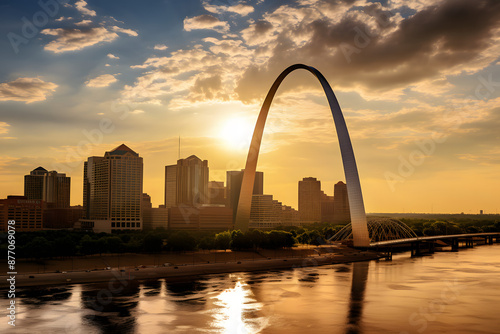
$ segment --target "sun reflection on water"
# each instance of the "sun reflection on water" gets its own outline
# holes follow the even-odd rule
[[[214,305],[220,307],[214,316],[215,320],[213,326],[222,330],[226,334],[251,334],[258,333],[267,326],[269,320],[265,317],[258,317],[257,314],[262,308],[262,304],[257,302],[252,293],[248,285],[238,280],[234,288],[226,289],[218,295],[214,297]]]

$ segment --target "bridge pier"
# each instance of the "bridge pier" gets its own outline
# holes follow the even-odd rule
[[[459,239],[457,238],[453,238],[452,241],[451,247],[451,251],[456,252],[458,252],[459,248]]]
[[[485,239],[485,245],[487,244],[492,245],[493,243],[493,236],[486,236]]]
[[[421,256],[424,252],[427,253],[435,253],[435,243],[432,241],[428,242],[422,241],[416,241],[411,243],[411,257]],[[423,243],[424,244],[426,245],[424,247]]]
[[[467,237],[466,240],[466,248],[473,248],[474,246],[474,242],[473,237]]]
[[[435,253],[435,243],[436,242],[432,241],[428,244],[429,246],[429,253]]]
[[[387,251],[385,259],[389,261],[392,261],[393,251],[392,245],[388,251]]]
[[[411,243],[411,257],[413,257],[421,255],[420,248],[420,242],[418,241]]]

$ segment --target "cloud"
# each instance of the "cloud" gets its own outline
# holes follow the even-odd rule
[[[144,113],[144,110],[138,109],[132,111],[129,113],[134,114],[140,114]]]
[[[19,78],[13,81],[0,84],[0,101],[19,101],[29,103],[39,101],[43,101],[59,86],[51,82],[46,82],[38,78]]]
[[[496,33],[500,28],[499,6],[494,1],[482,0],[475,2],[460,0],[422,1],[412,15],[400,16],[404,8],[388,7],[362,0],[302,0],[295,8],[288,4],[264,13],[260,18],[248,20],[247,26],[230,36],[226,35],[221,38],[207,37],[190,49],[176,51],[167,57],[152,56],[142,63],[131,67],[137,69],[149,69],[132,84],[125,86],[122,95],[124,101],[162,104],[169,101],[171,108],[175,104],[182,107],[180,100],[185,99],[186,103],[235,100],[251,103],[262,100],[268,88],[281,71],[293,63],[306,63],[319,69],[329,80],[335,90],[361,95],[361,99],[373,101],[413,99],[424,94],[431,97],[437,94],[447,94],[457,87],[448,81],[448,76],[464,72],[474,73],[495,61],[500,51],[500,35]],[[201,15],[184,19],[184,30],[200,29],[229,30],[229,24],[212,15]],[[320,86],[312,80],[288,80],[280,91],[310,92],[314,96],[320,95]],[[209,7],[213,14],[226,12],[213,7]],[[467,22],[466,28],[456,22]]]
[[[306,63],[318,68],[328,77],[336,78],[332,84],[337,88],[355,91],[370,99],[376,98],[399,99],[407,85],[415,85],[416,90],[429,92],[432,85],[439,87],[442,93],[449,87],[439,80],[448,76],[463,73],[476,73],[496,60],[500,51],[500,2],[491,0],[481,0],[472,2],[464,0],[445,0],[437,3],[426,1],[427,5],[414,14],[404,18],[395,10],[389,11],[380,4],[353,2],[352,7],[346,7],[346,3],[318,0],[313,5],[324,10],[317,12],[306,6],[297,8],[282,6],[262,17],[273,26],[265,24],[263,33],[257,33],[257,23],[242,31],[242,36],[248,44],[264,50],[269,56],[263,63],[250,66],[235,90],[241,99],[248,102],[263,96],[267,88],[259,83],[263,81],[270,82],[284,68],[285,64]],[[332,4],[339,6],[342,17],[334,20],[327,15]]]
[[[137,36],[136,32],[130,29],[125,29],[114,26],[110,28],[115,32],[112,32],[104,27],[84,28],[81,29],[69,28],[45,29],[40,32],[46,35],[56,36],[57,38],[46,45],[45,45],[44,49],[56,53],[81,50],[81,49],[101,43],[107,43],[113,41],[120,36],[116,32],[118,32],[127,34],[131,36]]]
[[[86,6],[87,6],[87,2],[84,0],[78,0],[75,4],[75,8],[80,12],[85,15],[92,16],[96,16],[96,12],[93,10],[88,9]]]
[[[241,33],[242,37],[248,45],[254,45],[263,44],[269,42],[274,36],[273,26],[270,22],[263,20],[259,20],[245,29]]]
[[[10,124],[3,122],[0,121],[0,139],[3,140],[8,140],[17,139],[16,137],[12,137],[6,136],[10,129]]]
[[[108,56],[106,57],[113,59],[119,59],[121,58],[110,53],[106,55]]]
[[[9,124],[5,122],[0,122],[0,135],[2,135],[8,133],[9,131],[10,124]]]
[[[173,98],[174,103],[169,104],[173,108],[173,104],[185,105],[179,101],[182,99],[189,103],[206,100],[226,101],[232,98],[234,84],[244,71],[251,63],[249,51],[241,45],[241,41],[233,40],[221,40],[214,38],[207,38],[203,40],[211,45],[208,50],[204,50],[200,47],[189,50],[177,50],[167,57],[150,57],[141,65],[131,66],[137,69],[150,69],[146,73],[138,78],[133,85],[126,85],[122,93],[123,101],[129,103],[144,103],[163,104],[163,98]],[[213,88],[217,86],[218,92]]]
[[[253,12],[254,12],[254,8],[252,6],[246,5],[241,3],[236,5],[228,6],[219,5],[219,6],[210,4],[206,1],[204,1],[203,4],[204,8],[208,11],[215,14],[220,14],[226,12],[231,12],[236,13],[242,16],[245,16]]]
[[[103,27],[95,27],[97,28],[79,29],[64,28],[50,29],[45,29],[41,31],[42,34],[54,36],[58,38],[45,45],[44,49],[56,53],[81,50],[86,47],[92,46],[102,42],[110,42],[119,37],[118,34],[109,31]]]
[[[168,47],[166,45],[162,44],[158,44],[154,46],[154,49],[157,50],[166,50]]]
[[[121,27],[116,26],[112,26],[111,29],[112,30],[116,32],[119,32],[127,34],[131,36],[138,36],[138,33],[135,31],[131,29],[119,28]]]
[[[79,22],[74,23],[76,24],[75,25],[79,26],[83,26],[91,24],[93,22],[90,20],[83,20]]]
[[[54,20],[58,22],[59,22],[67,20],[70,20],[74,18],[70,17],[66,17],[62,16],[57,19]]]
[[[97,88],[106,87],[118,80],[114,76],[119,74],[105,74],[89,80],[85,82],[86,86],[88,87],[92,87]]]
[[[189,31],[199,29],[210,29],[215,30],[219,32],[226,32],[229,30],[229,26],[227,22],[220,21],[219,19],[211,15],[207,14],[202,15],[190,18],[185,17],[184,22],[184,30]]]

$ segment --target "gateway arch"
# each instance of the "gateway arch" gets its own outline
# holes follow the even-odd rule
[[[284,70],[278,77],[273,84],[266,97],[257,120],[249,150],[243,177],[238,203],[234,228],[244,231],[248,230],[249,226],[251,202],[256,169],[264,128],[270,106],[277,90],[281,83],[288,74],[298,69],[305,69],[314,75],[319,81],[326,95],[332,114],[339,142],[347,188],[351,219],[354,247],[361,247],[369,246],[370,240],[368,232],[366,216],[357,167],[351,141],[341,109],[332,89],[323,75],[316,68],[302,64],[295,64]]]

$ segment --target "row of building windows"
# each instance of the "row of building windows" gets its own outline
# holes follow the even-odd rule
[[[121,227],[131,227],[136,228],[134,227],[140,228],[140,222],[135,223],[135,222],[116,222],[117,223],[113,222],[112,221],[111,226],[112,228]]]

